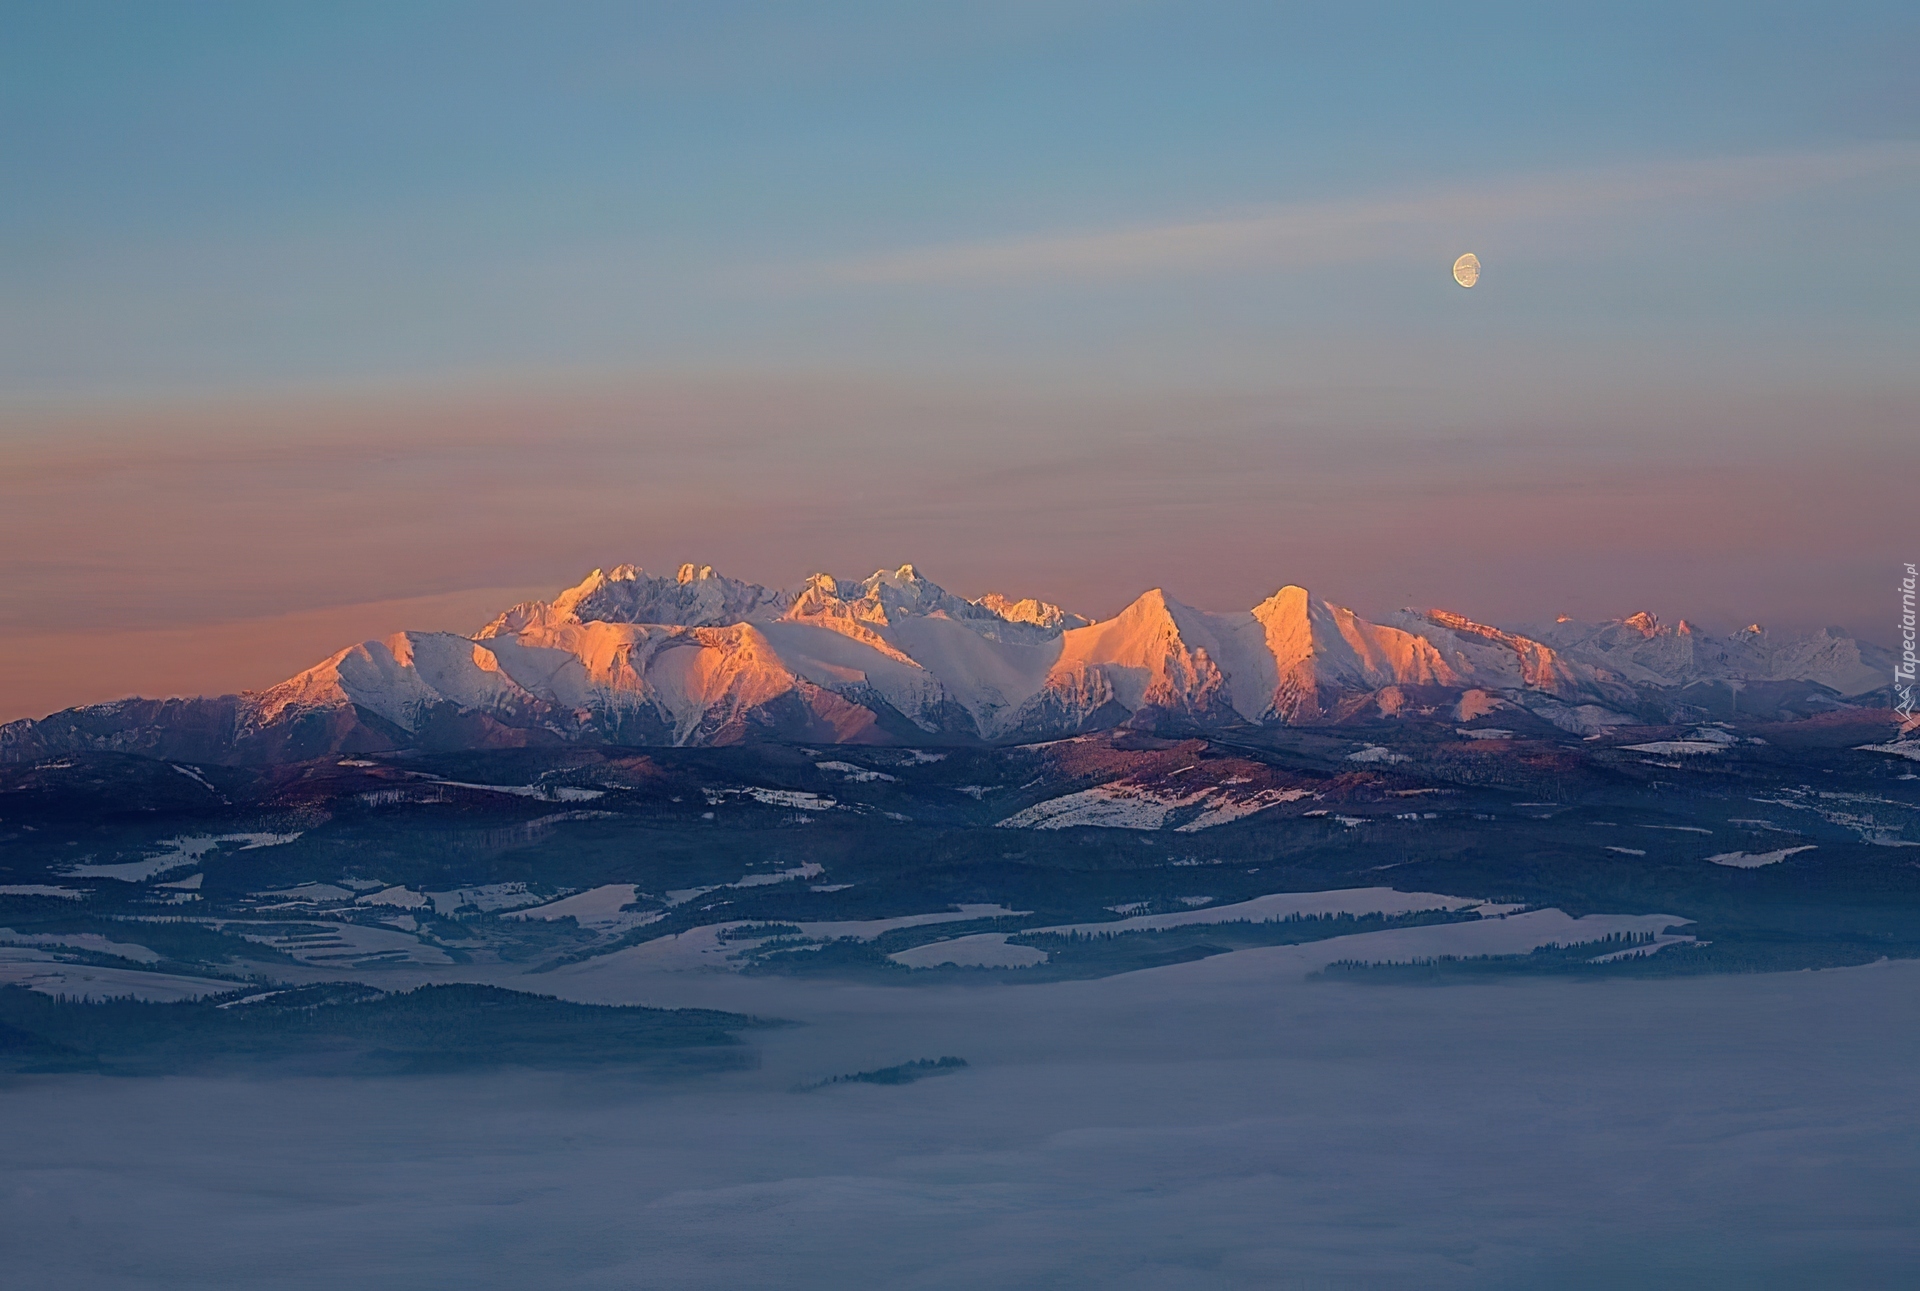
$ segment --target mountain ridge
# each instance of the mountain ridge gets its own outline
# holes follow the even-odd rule
[[[1566,618],[1511,631],[1444,609],[1403,609],[1374,622],[1290,583],[1245,612],[1199,611],[1156,587],[1099,622],[1032,598],[956,596],[906,564],[856,581],[821,573],[781,591],[687,564],[668,577],[627,564],[593,572],[552,599],[512,605],[473,634],[404,631],[356,643],[267,690],[198,699],[116,701],[0,726],[0,761],[100,749],[247,763],[406,747],[481,748],[538,744],[709,745],[768,740],[886,744],[1033,741],[1124,725],[1150,730],[1199,731],[1452,714],[1463,722],[1511,707],[1575,732],[1738,710],[1809,713],[1885,688],[1891,657],[1832,629],[1778,639],[1755,626],[1721,638],[1644,613],[1591,624]]]

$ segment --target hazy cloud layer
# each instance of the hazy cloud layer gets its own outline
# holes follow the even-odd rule
[[[1263,969],[1286,955],[1248,952],[1096,983],[922,991],[736,981],[727,994],[809,1023],[766,1036],[763,1070],[675,1089],[600,1077],[507,1075],[399,1080],[37,1080],[7,1095],[0,1165],[10,1188],[0,1233],[17,1277],[62,1286],[849,1287],[971,1288],[1532,1287],[1897,1285],[1911,1264],[1920,1126],[1909,1092],[1919,1030],[1915,966],[1660,981],[1408,989],[1304,984]],[[948,1052],[969,1058],[968,1071],[904,1087],[843,1086],[797,1095],[795,1082]]]

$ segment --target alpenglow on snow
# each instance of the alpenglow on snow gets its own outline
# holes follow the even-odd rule
[[[712,745],[758,740],[898,744],[1032,741],[1124,725],[1170,732],[1328,723],[1443,710],[1465,717],[1511,706],[1575,732],[1670,717],[1707,691],[1754,712],[1837,703],[1885,688],[1886,652],[1829,630],[1780,640],[1755,627],[1721,638],[1640,614],[1599,624],[1565,620],[1511,632],[1443,610],[1402,610],[1376,623],[1290,584],[1244,612],[1202,612],[1152,589],[1110,619],[1093,621],[1034,598],[955,596],[907,565],[854,582],[819,573],[784,591],[736,580],[687,564],[671,577],[628,566],[595,572],[551,600],[514,605],[474,634],[407,632],[354,644],[269,690],[203,699],[117,701],[0,727],[0,760],[105,749],[222,761],[282,761],[353,750],[510,747],[541,744]]]

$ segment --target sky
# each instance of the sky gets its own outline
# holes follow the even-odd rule
[[[1920,139],[1920,14],[1903,4],[1472,5],[1054,3],[0,6],[0,720],[121,696],[263,687],[355,640],[407,628],[472,630],[507,603],[574,583],[594,566],[705,563],[770,586],[912,562],[955,592],[1036,595],[1100,616],[1156,585],[1203,609],[1243,609],[1287,582],[1368,613],[1436,603],[1500,623],[1651,611],[1715,628],[1835,626],[1889,644],[1895,571],[1913,558]],[[1471,292],[1448,276],[1462,251],[1484,263]]]

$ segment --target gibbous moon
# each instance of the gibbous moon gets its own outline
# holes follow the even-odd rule
[[[1455,280],[1462,288],[1471,288],[1475,286],[1480,273],[1480,262],[1474,253],[1466,253],[1458,258],[1453,264],[1452,271]]]

